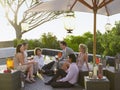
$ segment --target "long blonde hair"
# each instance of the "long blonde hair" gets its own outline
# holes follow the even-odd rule
[[[79,44],[79,48],[83,48],[84,52],[84,53],[88,53],[88,49],[86,45],[84,44]]]

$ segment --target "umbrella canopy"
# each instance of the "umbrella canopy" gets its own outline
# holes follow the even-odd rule
[[[120,13],[120,9],[119,11],[120,6],[119,3],[120,5],[120,0],[48,0],[44,2],[41,2],[37,5],[33,7],[26,11],[27,12],[34,12],[49,11],[66,11],[72,9],[70,10],[84,12],[93,13],[93,2],[91,1],[96,1],[96,4],[98,1],[98,7],[99,5],[98,9],[100,9],[96,12],[99,14],[106,15],[110,16],[108,15],[112,15],[115,14]],[[105,4],[108,3],[110,4]],[[105,5],[107,6],[102,6]],[[87,5],[88,3],[89,5]],[[90,5],[90,7],[88,6]]]
[[[76,11],[84,12],[93,13],[94,15],[94,25],[93,23],[94,30],[92,31],[94,32],[93,36],[94,34],[93,39],[93,61],[95,66],[96,54],[96,14],[100,14],[109,16],[112,15],[119,13],[120,13],[120,7],[119,3],[120,5],[120,0],[48,0],[44,2],[40,2],[37,6],[35,6],[26,11],[26,13],[33,12],[49,11],[65,11],[69,10]]]

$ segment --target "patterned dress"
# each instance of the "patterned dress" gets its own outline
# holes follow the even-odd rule
[[[20,63],[18,58],[17,55],[17,53],[14,58],[14,69],[16,69],[16,70],[24,72],[27,71],[28,65],[21,65],[21,63]]]

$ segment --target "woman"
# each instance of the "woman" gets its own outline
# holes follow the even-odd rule
[[[49,85],[50,85],[54,88],[68,88],[74,86],[75,83],[77,82],[79,70],[76,63],[76,56],[74,54],[70,54],[68,57],[68,61],[70,64],[70,65],[68,69],[66,71],[62,69],[58,69],[58,70],[51,80],[44,84]]]
[[[80,44],[79,47],[79,51],[80,51],[78,55],[77,62],[77,64],[79,68],[79,70],[83,70],[87,69],[89,72],[88,59],[87,46],[84,44]]]
[[[25,80],[30,83],[32,82],[36,82],[35,81],[33,77],[33,66],[34,62],[33,61],[31,62],[25,62],[24,49],[24,48],[23,44],[19,44],[16,48],[16,52],[14,61],[14,65],[15,69],[16,69],[23,72],[27,72],[27,76]]]
[[[53,61],[45,65],[44,63],[44,59],[41,53],[42,53],[41,49],[39,48],[35,48],[34,53],[35,57],[34,55],[34,61],[38,63],[38,72],[41,73],[45,74],[50,76],[54,74],[54,71],[52,70],[53,64],[54,66],[55,61]]]
[[[34,57],[35,62],[39,63],[38,64],[38,71],[40,72],[42,68],[44,65],[44,59],[42,55],[41,54],[41,49],[39,48],[35,48],[34,53],[35,56]]]
[[[24,47],[24,54],[25,62],[28,62],[27,58],[28,56],[27,51],[28,47],[28,43],[24,42],[25,43],[22,43]]]

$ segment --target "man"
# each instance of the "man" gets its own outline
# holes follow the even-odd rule
[[[61,60],[67,59],[69,57],[67,56],[74,53],[74,52],[71,48],[67,47],[67,43],[65,41],[61,41],[60,44],[60,48],[63,50]]]
[[[62,56],[59,60],[58,62],[59,64],[59,68],[63,67],[62,66],[66,61],[68,57],[68,55],[73,54],[74,54],[74,52],[71,48],[67,47],[67,43],[64,41],[62,41],[58,44],[60,44],[60,48],[64,51],[62,51]]]
[[[44,84],[49,85],[50,85],[54,88],[68,88],[74,86],[75,83],[77,82],[79,71],[78,67],[76,63],[76,58],[75,54],[70,54],[68,57],[68,61],[70,65],[68,69],[66,71],[62,69],[58,69],[58,70],[51,80]]]

